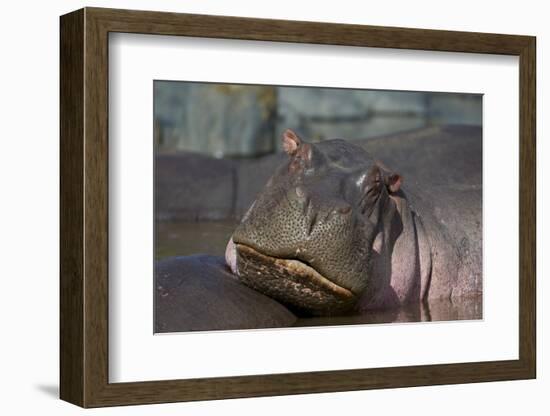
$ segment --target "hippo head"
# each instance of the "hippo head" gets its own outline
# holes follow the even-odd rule
[[[226,251],[226,262],[243,283],[290,306],[316,314],[329,314],[340,312],[353,306],[359,297],[373,285],[372,270],[373,245],[385,216],[392,210],[390,194],[399,190],[401,178],[375,162],[362,148],[340,139],[329,140],[313,144],[304,141],[288,129],[283,135],[283,146],[289,157],[276,171],[243,218],[229,242]]]

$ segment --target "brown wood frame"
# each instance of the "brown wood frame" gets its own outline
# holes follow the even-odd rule
[[[91,8],[85,8],[60,17],[60,57],[61,73],[60,106],[61,162],[60,263],[60,398],[83,407],[90,407],[339,391],[536,378],[536,304],[535,250],[536,190],[535,182],[536,38],[524,36],[428,30],[215,16]],[[358,46],[512,55],[519,56],[520,74],[520,139],[518,145],[520,156],[520,179],[519,356],[518,360],[344,370],[316,372],[124,383],[109,383],[108,374],[108,32],[117,32]]]

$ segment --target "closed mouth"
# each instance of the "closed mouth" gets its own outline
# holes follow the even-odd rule
[[[262,253],[251,247],[244,244],[236,243],[238,276],[243,283],[281,302],[318,315],[323,315],[337,313],[350,308],[356,303],[357,297],[352,291],[333,282],[322,275],[310,265],[297,259],[290,259],[273,257]]]

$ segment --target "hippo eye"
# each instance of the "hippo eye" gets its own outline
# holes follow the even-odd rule
[[[367,184],[365,188],[365,193],[367,196],[371,196],[375,194],[379,193],[380,189],[380,180],[376,180],[372,182]]]
[[[378,168],[374,167],[368,173],[364,173],[358,178],[357,183],[359,186],[360,196],[358,204],[360,210],[364,215],[370,216],[374,209],[382,193],[383,186],[380,172]]]

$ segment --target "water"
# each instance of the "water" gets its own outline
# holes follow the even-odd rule
[[[182,256],[202,253],[220,256],[224,256],[226,245],[238,223],[235,221],[219,221],[197,222],[156,222],[156,233],[155,256],[156,260],[172,256]]]
[[[399,309],[387,310],[371,310],[363,314],[356,313],[345,316],[323,317],[315,317],[299,318],[295,325],[296,326],[345,325],[358,324],[377,324],[386,323],[409,322],[447,321],[466,320],[475,320],[482,319],[482,296],[463,298],[453,301],[446,299],[436,300],[432,300],[426,303],[419,303],[408,305]]]
[[[453,300],[435,300],[424,304],[420,303],[406,306],[395,310],[368,311],[368,313],[326,317],[315,317],[299,318],[294,326],[316,326],[362,324],[402,322],[445,321],[462,320],[473,320],[482,319],[482,296]],[[159,260],[166,257],[175,256],[181,256],[202,253],[224,256],[226,244],[238,223],[234,221],[214,221],[210,222],[156,222],[156,235],[155,258]]]

